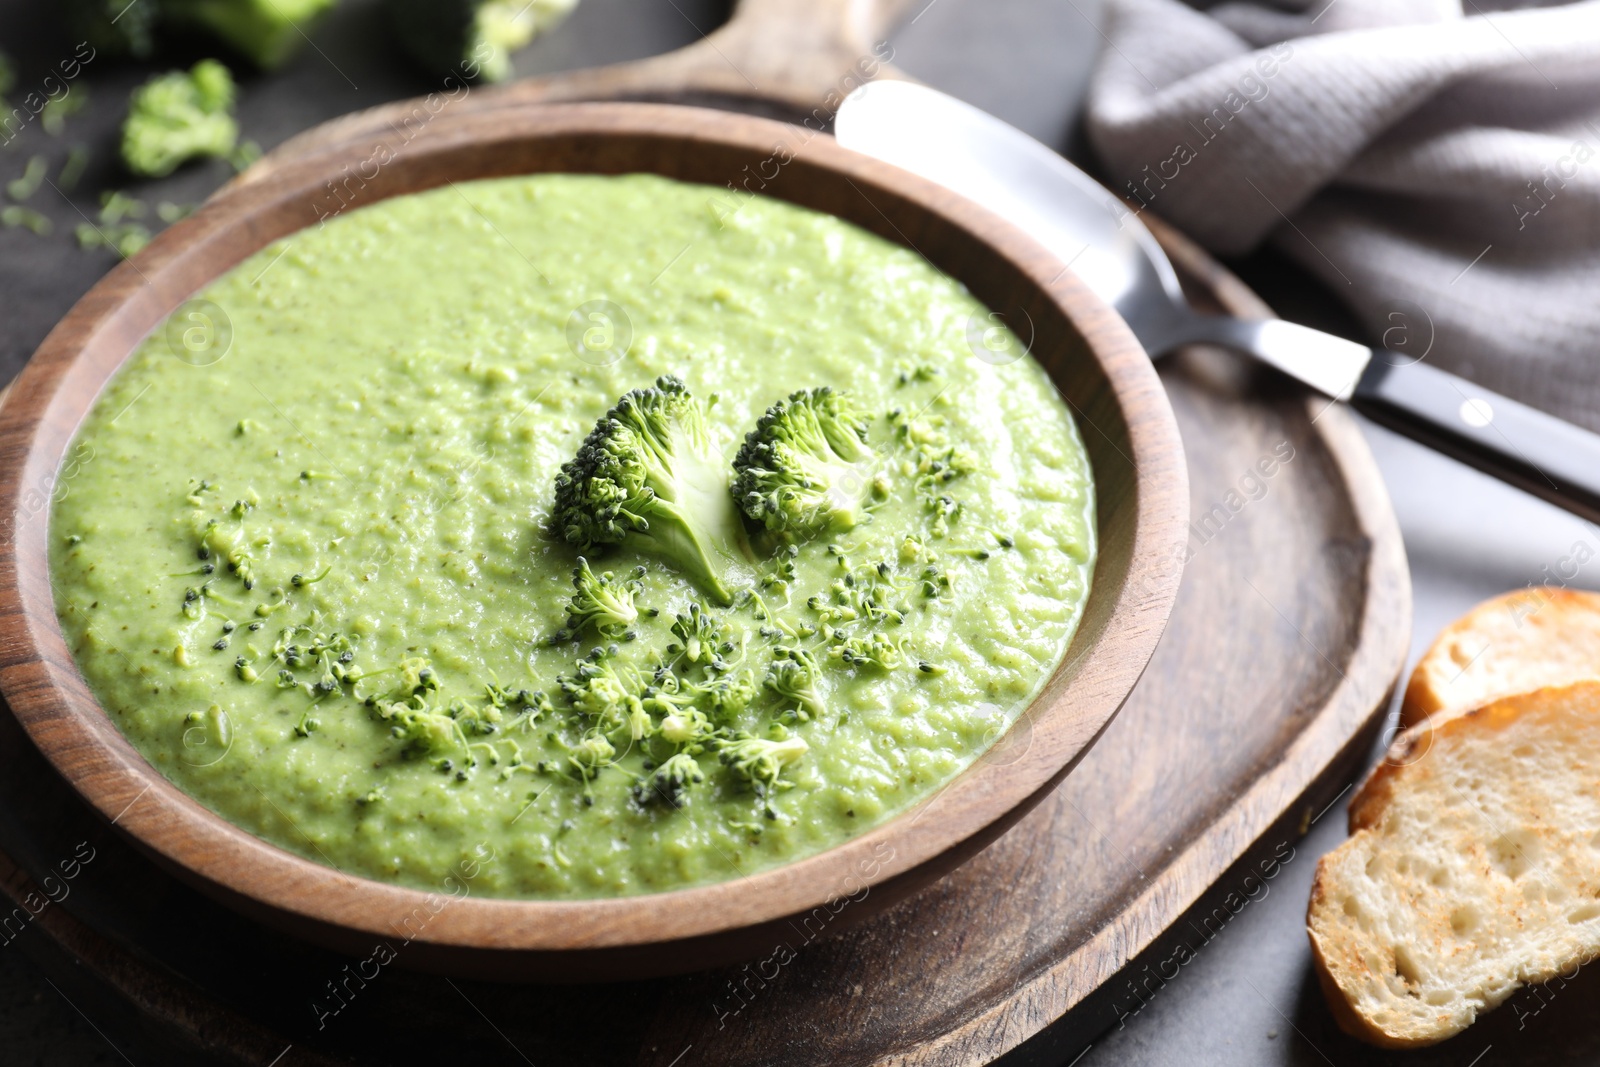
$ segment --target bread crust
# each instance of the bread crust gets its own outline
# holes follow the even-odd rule
[[[1344,1033],[1376,1047],[1398,1049],[1423,1046],[1432,1042],[1409,1042],[1397,1039],[1372,1024],[1356,1010],[1335,979],[1317,933],[1311,927],[1311,915],[1319,905],[1323,905],[1323,860],[1319,861],[1307,914],[1307,920],[1315,974],[1327,1005],[1337,1025]]]
[[[1442,630],[1421,658],[1409,679],[1399,716],[1402,728],[1412,728],[1434,714],[1482,705],[1496,699],[1586,677],[1600,677],[1600,594],[1551,586],[1536,586],[1509,592],[1484,601]]]

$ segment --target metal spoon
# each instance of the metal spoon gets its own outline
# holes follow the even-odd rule
[[[1014,223],[1060,257],[1087,286],[1119,312],[1154,359],[1192,343],[1213,343],[1246,352],[1336,400],[1346,401],[1369,418],[1592,521],[1600,521],[1600,436],[1425,364],[1408,355],[1379,350],[1283,320],[1254,321],[1199,313],[1188,305],[1169,259],[1146,227],[1114,194],[1040,142],[978,109],[930,88],[906,82],[882,81],[861,86],[846,99],[835,118],[835,136],[842,145],[893,164],[952,189]]]

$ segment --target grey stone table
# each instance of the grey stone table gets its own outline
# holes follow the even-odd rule
[[[1343,840],[1342,811],[1337,808],[1302,840],[1267,894],[1245,908],[1137,1012],[1105,1032],[1066,1024],[1008,1058],[1015,1062],[1098,1067],[1121,1063],[1206,1065],[1353,1064],[1387,1061],[1335,1033],[1311,977],[1302,916],[1315,858]],[[1600,536],[1581,522],[1373,427],[1366,430],[1393,496],[1411,560],[1415,590],[1415,648],[1420,649],[1442,625],[1483,597],[1558,575],[1573,586],[1600,586],[1600,563],[1562,568],[1575,555],[1600,557]],[[1098,47],[1099,0],[933,0],[891,39],[899,66],[1065,149],[1076,148],[1073,118]],[[114,261],[109,252],[79,250],[70,233],[98,205],[93,193],[119,181],[111,156],[126,94],[149,70],[98,59],[81,75],[91,101],[57,139],[32,126],[0,153],[0,182],[18,176],[30,154],[43,153],[58,167],[74,142],[89,146],[92,160],[72,199],[45,186],[30,202],[54,222],[52,236],[0,229],[0,380],[9,380],[56,320]],[[245,135],[268,147],[317,122],[364,106],[425,91],[373,36],[371,0],[346,0],[309,52],[283,73],[246,79],[240,111]],[[728,7],[713,0],[584,0],[570,21],[518,57],[518,73],[529,75],[645,56],[689,43],[725,19]],[[64,1065],[134,1063],[108,1021],[88,1018],[37,972],[15,945],[0,946],[0,1063]],[[1592,984],[1517,998],[1497,1025],[1424,1055],[1418,1062],[1486,1067],[1499,1063],[1578,1064],[1600,1059],[1582,1018],[1595,999]],[[0,1],[0,47],[18,61],[20,96],[73,48],[46,3]],[[1240,265],[1244,275],[1294,318],[1338,316],[1280,263],[1264,258]],[[147,201],[195,202],[227,178],[227,168],[215,163],[139,189]]]

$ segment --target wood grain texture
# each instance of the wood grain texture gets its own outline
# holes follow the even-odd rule
[[[1195,541],[1168,632],[1125,708],[1073,774],[1009,833],[944,880],[844,934],[814,920],[784,938],[794,956],[780,967],[739,968],[646,983],[529,990],[388,971],[319,1027],[313,1007],[336,1008],[325,987],[352,962],[272,935],[179,884],[92,819],[11,723],[0,730],[0,847],[36,875],[88,836],[116,877],[81,877],[57,921],[72,923],[71,937],[43,924],[32,948],[100,1012],[136,1001],[152,1027],[218,1044],[227,1035],[231,1061],[263,1067],[292,1042],[280,1067],[330,1060],[355,1067],[459,1055],[481,1064],[666,1064],[693,1045],[680,1064],[983,1064],[1015,1047],[1074,1007],[1167,929],[1277,818],[1304,804],[1301,793],[1369,728],[1401,666],[1409,636],[1409,583],[1398,532],[1368,451],[1348,414],[1229,354],[1196,348],[1160,368],[1187,443],[1192,505],[1197,516],[1238,488],[1247,468],[1287,439],[1297,452],[1213,538]],[[1187,242],[1156,224],[1197,305],[1256,315],[1266,310],[1243,286]],[[38,884],[19,878],[5,884],[17,899]]]
[[[792,127],[723,112],[645,104],[580,104],[453,114],[429,126],[333,199],[330,184],[371,158],[365,140],[321,152],[214,199],[98,284],[45,340],[0,412],[0,692],[42,752],[91,805],[162,862],[236,908],[314,941],[357,952],[419,913],[431,917],[405,957],[406,965],[477,977],[617,978],[690,970],[758,954],[813,910],[852,894],[863,895],[832,926],[861,922],[956,867],[1021,817],[1077,762],[1125,700],[1155,647],[1177,588],[1187,502],[1181,444],[1160,382],[1124,324],[1028,237],[948,192]],[[988,303],[1030,326],[1032,350],[1078,417],[1095,474],[1100,548],[1093,588],[1067,658],[1002,742],[925,802],[847,843],[800,861],[701,887],[634,898],[547,902],[445,897],[346,875],[291,855],[234,827],[179,792],[137,753],[95,703],[66,649],[53,610],[47,566],[47,510],[32,505],[38,485],[50,485],[74,430],[104,383],[139,341],[187,296],[258,249],[339,209],[474,178],[547,171],[610,173],[647,171],[721,187],[728,176],[762,173],[761,192],[841,217],[917,250]]]

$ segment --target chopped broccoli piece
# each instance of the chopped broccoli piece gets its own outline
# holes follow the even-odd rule
[[[586,626],[592,626],[600,634],[611,637],[624,633],[639,617],[633,599],[640,588],[638,577],[644,572],[641,567],[631,579],[618,580],[608,570],[597,576],[590,568],[586,559],[580,555],[573,577],[575,592],[568,603],[565,630],[574,636]]]
[[[608,736],[623,731],[630,740],[636,741],[654,732],[654,725],[634,687],[624,680],[609,663],[586,663],[580,665],[577,678],[559,677],[558,684],[576,709],[594,719],[598,730]]]
[[[585,795],[589,794],[589,786],[601,771],[615,763],[616,750],[604,736],[596,735],[588,735],[570,750],[569,765],[572,772],[583,784]]]
[[[803,721],[819,716],[826,710],[816,683],[820,674],[818,665],[810,653],[797,647],[780,647],[774,650],[774,659],[764,680],[765,687],[775,693],[780,699],[797,705],[797,718]]]
[[[940,449],[917,448],[916,457],[918,475],[916,481],[917,489],[927,496],[938,496],[939,487],[976,470],[978,465],[975,457],[964,449],[953,445]]]
[[[961,515],[962,507],[960,501],[948,495],[925,498],[925,510],[933,515],[933,520],[929,528],[931,535],[935,538],[943,538],[948,534],[949,522]]]
[[[585,552],[599,545],[624,544],[658,555],[682,569],[720,603],[731,604],[733,596],[728,586],[730,566],[751,556],[739,512],[728,492],[725,468],[706,424],[705,407],[676,377],[662,376],[653,388],[631,390],[600,420],[555,480],[554,529]]]
[[[757,690],[752,672],[744,672],[721,676],[708,681],[699,687],[700,701],[704,707],[722,721],[727,722],[746,708],[756,698]]]
[[[903,664],[904,658],[900,647],[883,633],[874,632],[870,636],[843,638],[828,648],[830,657],[850,666],[870,666],[887,671],[894,670]]]
[[[202,60],[187,73],[176,71],[154,78],[135,91],[123,129],[122,158],[132,173],[145,177],[163,177],[191,158],[226,155],[234,148],[239,128],[231,113],[234,101],[234,82],[226,67],[213,60]]]
[[[577,0],[387,0],[389,19],[404,49],[431,74],[438,75],[457,70],[491,82],[504,81],[512,75],[511,54],[529,44],[539,34],[556,23],[576,5]]]
[[[198,551],[203,559],[217,558],[223,561],[228,572],[238,576],[247,590],[253,589],[255,580],[254,569],[255,557],[251,551],[251,545],[242,524],[224,524],[225,520],[204,517],[203,513],[195,512],[193,520],[199,543]]]
[[[750,784],[763,799],[769,817],[776,816],[771,807],[771,794],[776,790],[779,777],[785,768],[806,754],[808,746],[804,738],[794,736],[781,740],[771,740],[749,737],[739,737],[723,742],[719,749],[719,759],[737,777]]]
[[[43,156],[35,155],[28,160],[22,175],[6,184],[7,195],[18,202],[29,200],[46,178],[49,163]]]
[[[684,793],[690,785],[702,783],[706,776],[694,756],[681,752],[671,757],[645,779],[635,785],[632,792],[636,803],[643,805],[653,802],[663,803],[673,808],[681,807]]]
[[[0,225],[7,229],[25,227],[36,235],[45,236],[51,233],[53,226],[50,219],[38,211],[13,204],[0,209]]]
[[[798,391],[767,409],[733,461],[737,477],[732,491],[747,516],[772,530],[810,537],[829,529],[846,530],[860,523],[875,487],[874,454],[866,444],[867,424],[845,394],[823,387]]]
[[[40,114],[42,127],[49,136],[56,137],[64,131],[66,120],[82,112],[88,104],[89,94],[87,83],[82,83],[71,87],[64,94],[48,99]]]
[[[659,735],[662,739],[694,754],[716,738],[716,729],[704,713],[692,707],[684,707],[672,711],[660,722]]]
[[[424,696],[416,695],[405,700],[388,703],[379,702],[373,707],[378,719],[390,726],[392,736],[405,742],[408,749],[419,754],[438,754],[458,747],[466,748],[465,740],[455,720],[436,706],[430,706]]]
[[[83,37],[94,49],[116,55],[147,59],[154,53],[160,10],[157,0],[69,0],[68,19],[74,34]]]
[[[901,591],[901,585],[892,565],[888,560],[875,564],[867,564],[846,573],[844,577],[831,582],[829,595],[817,594],[807,599],[807,606],[828,623],[836,625],[865,619],[877,624],[893,623],[898,624],[904,621],[904,609],[894,601]]]
[[[719,649],[724,639],[724,625],[697,603],[691,603],[688,613],[678,613],[669,630],[677,640],[666,649],[669,653],[680,654],[683,661],[689,664],[703,663],[709,666],[715,663]]]

